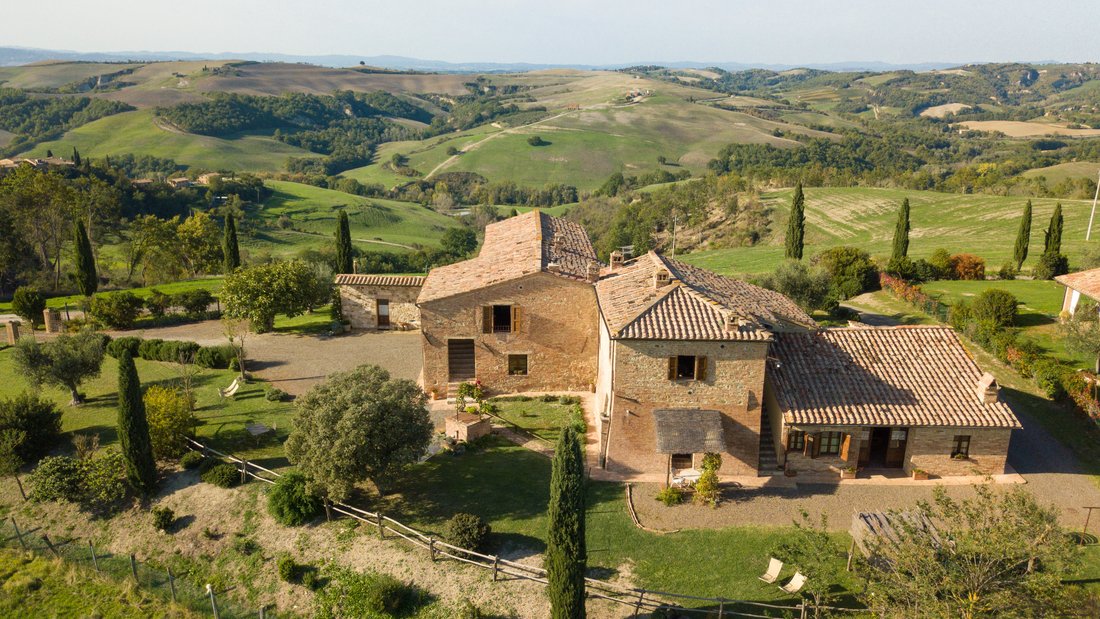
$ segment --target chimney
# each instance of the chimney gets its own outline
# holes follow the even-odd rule
[[[658,269],[654,275],[654,288],[659,289],[670,284],[670,274],[668,270],[664,269]]]
[[[979,381],[977,386],[976,393],[980,401],[984,404],[991,404],[996,402],[998,398],[999,387],[994,376],[990,373],[986,372],[982,376]]]
[[[610,257],[610,266],[612,271],[622,268],[624,260],[623,252],[616,250],[611,252]]]
[[[731,313],[727,313],[725,316],[725,330],[728,332],[736,332],[747,325],[749,323],[743,318]]]
[[[594,283],[598,281],[600,276],[600,265],[597,263],[589,263],[587,269],[587,278],[589,282]]]

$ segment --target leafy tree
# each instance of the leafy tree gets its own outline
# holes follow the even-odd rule
[[[1039,263],[1035,266],[1033,274],[1035,279],[1046,280],[1052,279],[1057,276],[1068,273],[1069,269],[1068,259],[1065,255],[1054,252],[1046,252],[1040,258]]]
[[[187,397],[173,389],[155,385],[148,388],[143,395],[143,400],[154,459],[162,460],[180,457],[186,451],[182,438],[192,433],[195,425],[195,419],[192,413],[192,406]]]
[[[547,547],[544,562],[546,567],[548,584],[547,590],[551,605],[551,616],[555,619],[573,619],[585,617],[585,586],[584,575],[586,567],[585,528],[585,497],[584,464],[580,440],[573,426],[566,426],[561,433],[553,456],[548,521]]]
[[[1063,224],[1062,208],[1060,203],[1057,203],[1051,217],[1049,225],[1045,235],[1044,254],[1060,254]]]
[[[125,466],[126,477],[131,486],[140,493],[147,496],[156,488],[156,470],[148,423],[141,392],[140,382],[133,359],[128,352],[123,351],[118,360],[118,435]]]
[[[317,305],[328,301],[328,294],[318,300],[317,276],[308,264],[297,260],[286,262],[276,262],[238,269],[227,275],[221,293],[221,297],[227,317],[249,320],[253,331],[259,333],[272,330],[276,313],[297,316]]]
[[[218,240],[218,230],[216,224],[209,214],[203,211],[199,211],[194,213],[177,226],[176,235],[178,239],[181,257],[185,265],[185,270],[191,275],[216,272],[223,260],[223,256]]]
[[[774,550],[773,555],[806,576],[806,582],[801,591],[812,599],[815,607],[815,616],[821,616],[822,612],[817,607],[828,605],[836,594],[834,590],[839,580],[844,558],[844,552],[829,532],[826,515],[822,514],[819,523],[814,523],[807,511],[801,510],[801,519],[794,521],[794,531]]]
[[[1072,353],[1078,353],[1087,355],[1094,360],[1094,371],[1100,374],[1100,319],[1094,306],[1087,307],[1080,303],[1075,313],[1061,322],[1060,327],[1066,349]]]
[[[1007,327],[1012,326],[1016,319],[1018,302],[1015,296],[1003,289],[986,289],[975,298],[971,306],[971,311],[975,320],[988,321],[998,327]]]
[[[37,288],[28,286],[20,286],[15,292],[12,301],[12,306],[15,313],[29,321],[33,330],[35,324],[43,319],[43,313],[47,306],[47,301],[45,296]]]
[[[62,415],[52,402],[30,393],[23,393],[13,398],[0,400],[0,431],[11,431],[20,433],[22,438],[17,447],[17,454],[26,462],[31,462],[42,456],[52,449],[60,437],[62,426]]]
[[[26,440],[26,433],[20,430],[4,429],[0,431],[0,476],[13,478],[17,484],[23,500],[27,500],[27,496],[19,476],[20,470],[24,463],[23,459],[19,454],[19,448]]]
[[[85,380],[97,377],[100,372],[104,354],[103,337],[88,330],[73,336],[61,335],[53,340],[40,344],[33,338],[23,338],[18,342],[13,357],[17,370],[35,386],[47,385],[61,387],[69,390],[71,397],[70,405],[80,405],[83,401],[83,397],[79,392],[79,387]]]
[[[132,292],[126,291],[119,291],[111,293],[100,294],[93,298],[88,314],[98,324],[109,328],[123,330],[132,329],[144,305],[144,301]]]
[[[811,266],[799,261],[788,259],[779,265],[773,273],[758,278],[757,283],[764,287],[781,293],[795,301],[798,305],[807,311],[822,310],[830,310],[836,306],[837,300],[833,293],[832,279],[827,270],[820,266]]]
[[[973,498],[953,501],[940,486],[934,488],[933,501],[919,503],[917,512],[930,520],[936,528],[928,529],[920,518],[899,518],[898,539],[873,543],[869,549],[876,560],[888,562],[890,569],[865,564],[861,567],[869,583],[862,600],[878,616],[974,617],[999,615],[1006,611],[1015,616],[1079,616],[1080,607],[1073,607],[1072,590],[1062,583],[1074,570],[1079,555],[1059,523],[1056,508],[1040,505],[1030,493],[1018,487],[996,492],[987,484],[976,484]],[[815,579],[808,573],[808,584]]]
[[[331,374],[326,382],[316,386],[297,400],[294,427],[285,445],[287,456],[310,480],[310,489],[334,501],[346,499],[355,483],[370,479],[381,492],[394,469],[413,463],[422,455],[430,442],[433,431],[426,405],[426,395],[412,380],[392,379],[387,371],[376,366],[363,365],[353,371]]]
[[[235,218],[232,214],[228,214],[225,218],[223,244],[223,261],[224,271],[227,275],[232,273],[240,267],[241,263],[237,235]]]
[[[1016,265],[1016,270],[1020,269],[1028,254],[1030,239],[1032,219],[1032,203],[1029,199],[1025,206],[1023,214],[1021,218],[1014,249],[1014,258]]]
[[[477,238],[475,233],[472,229],[465,227],[455,227],[447,229],[442,238],[441,243],[442,250],[457,257],[467,257],[477,246]]]
[[[904,198],[899,209],[893,243],[892,259],[897,260],[907,257],[907,253],[909,244],[910,220],[910,204],[908,198]]]
[[[353,262],[354,252],[351,239],[349,222],[346,210],[340,210],[338,217],[338,223],[336,233],[336,269],[337,273],[352,273],[354,270]]]
[[[878,270],[868,253],[856,247],[841,246],[828,249],[816,255],[813,259],[813,264],[824,268],[829,275],[834,296],[838,299],[847,299],[868,291],[878,289]]]
[[[804,197],[802,185],[800,181],[796,186],[792,200],[785,243],[786,249],[785,257],[789,259],[802,260],[805,228]]]
[[[84,223],[78,220],[75,225],[74,240],[74,249],[77,287],[81,294],[86,297],[94,295],[98,288],[98,278],[93,251]]]

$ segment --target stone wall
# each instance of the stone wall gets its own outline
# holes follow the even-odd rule
[[[727,449],[723,455],[722,475],[756,475],[759,467],[759,440],[766,354],[768,349],[767,342],[738,342],[615,340],[613,399],[606,463],[609,470],[625,475],[665,473],[668,467],[668,455],[656,452],[656,431],[652,411],[659,408],[695,408],[721,411],[723,417],[723,426]],[[675,355],[707,356],[707,375],[705,380],[675,381],[668,379],[668,358]]]
[[[940,428],[918,427],[909,430],[906,454],[905,470],[909,472],[914,468],[920,468],[934,476],[973,475],[996,475],[1005,473],[1008,449],[1012,430],[1005,428]],[[970,435],[969,455],[968,459],[954,459],[950,456],[955,435]]]
[[[391,328],[397,328],[403,324],[418,326],[420,322],[419,310],[415,303],[420,291],[420,286],[387,286],[340,284],[341,307],[344,318],[350,322],[353,329],[377,329],[377,299],[389,299]]]
[[[596,293],[592,284],[542,272],[537,273],[466,293],[425,303],[421,307],[421,326],[423,334],[424,388],[429,391],[446,392],[448,381],[447,340],[453,338],[474,339],[476,376],[489,393],[534,391],[589,390],[595,384],[598,345]],[[520,331],[513,333],[482,333],[482,307],[492,305],[514,305],[521,309]],[[508,375],[508,354],[525,354],[528,358],[528,375]]]

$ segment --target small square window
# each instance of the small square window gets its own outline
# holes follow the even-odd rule
[[[956,435],[953,439],[951,457],[963,459],[969,457],[970,435]]]
[[[788,451],[802,451],[805,446],[805,432],[800,430],[795,430],[791,429],[788,434]]]
[[[524,376],[528,374],[528,355],[524,354],[508,354],[508,374],[515,376]]]

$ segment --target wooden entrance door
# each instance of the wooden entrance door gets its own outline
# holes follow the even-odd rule
[[[390,325],[390,308],[388,299],[376,299],[376,306],[377,324],[378,328],[388,328]]]
[[[474,339],[451,339],[447,341],[448,351],[448,358],[449,382],[459,382],[472,380],[476,377],[474,346]]]
[[[897,468],[903,466],[907,443],[908,428],[890,428],[889,440],[887,444],[885,462],[885,467]]]

